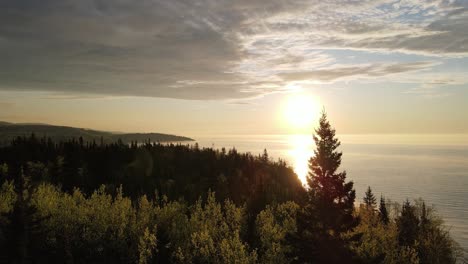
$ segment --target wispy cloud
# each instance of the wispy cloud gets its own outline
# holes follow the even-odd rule
[[[422,96],[428,98],[435,98],[446,97],[451,95],[452,94],[446,91],[442,90],[441,90],[439,86],[431,85],[423,85],[415,87],[414,87],[406,91],[405,92],[405,93],[410,94],[414,94]]]
[[[369,79],[432,68],[439,58],[468,57],[468,39],[465,34],[468,23],[468,4],[464,1],[427,0],[318,1],[243,0],[231,1],[214,1],[208,0],[186,1],[179,0],[165,1],[146,0],[142,1],[63,0],[23,1],[8,0],[0,2],[0,90],[49,91],[63,93],[123,96],[144,96],[202,100],[234,99],[249,98],[286,90],[288,81],[332,82],[344,79],[352,80]],[[372,52],[416,54],[430,57],[429,61],[393,61],[352,65],[343,63],[329,53],[330,49],[359,50]]]
[[[280,74],[280,76],[287,81],[302,81],[331,82],[344,79],[348,80],[352,79],[369,78],[373,78],[407,72],[422,70],[429,67],[434,64],[431,62],[413,62],[411,63],[378,64],[377,64],[345,66],[336,66],[309,71],[298,71]]]
[[[433,98],[444,97],[452,95],[452,92],[447,91],[446,87],[454,86],[457,87],[462,87],[468,85],[468,80],[465,75],[454,73],[434,73],[430,74],[422,74],[415,76],[409,76],[405,77],[400,81],[407,83],[412,83],[417,85],[404,92],[408,94],[412,94],[421,95],[428,98]]]

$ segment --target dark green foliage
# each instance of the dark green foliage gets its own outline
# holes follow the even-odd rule
[[[269,159],[269,157],[266,149],[265,148],[261,157],[261,160],[265,162],[267,162]]]
[[[34,189],[30,182],[30,178],[25,176],[22,169],[20,171],[20,176],[14,185],[15,193],[15,198],[10,210],[6,211],[6,221],[3,221],[2,232],[6,241],[8,241],[5,246],[5,251],[0,255],[9,259],[14,263],[27,263],[31,262],[31,256],[33,256],[41,254],[42,244],[41,246],[40,238],[41,232],[40,225],[43,218],[38,216],[36,213],[36,209],[31,203],[31,196]]]
[[[376,199],[372,191],[370,186],[369,185],[366,191],[365,195],[363,199],[364,203],[365,204],[367,209],[369,209],[374,210],[376,207]]]
[[[409,246],[413,246],[417,238],[417,235],[419,231],[419,219],[417,215],[416,208],[410,204],[409,200],[407,200],[403,203],[401,214],[397,220],[397,224],[399,232],[398,234],[398,238],[400,245]]]
[[[320,250],[321,238],[329,236],[326,234],[324,234],[323,230],[319,228],[317,216],[313,210],[310,204],[305,204],[305,206],[298,212],[297,217],[297,228],[298,232],[291,234],[287,237],[289,244],[293,245],[293,251],[289,254],[289,258],[294,260],[295,263],[304,263],[317,262],[320,254]]]
[[[259,242],[260,250],[250,247],[243,237],[248,218],[245,207],[236,205],[227,199],[222,204],[216,201],[214,193],[208,192],[206,199],[199,198],[192,206],[180,201],[170,201],[164,196],[150,200],[144,195],[134,202],[123,195],[120,188],[115,195],[109,195],[103,186],[88,197],[77,189],[71,194],[60,191],[57,187],[49,184],[42,184],[32,189],[27,201],[17,198],[27,207],[34,208],[34,213],[22,214],[23,221],[11,216],[11,223],[22,228],[13,230],[15,239],[1,241],[0,247],[9,246],[11,254],[1,256],[9,263],[231,263],[285,263],[289,260],[284,255],[292,249],[285,242],[285,236],[296,231],[295,215],[299,205],[291,202],[269,206],[256,217],[255,236]],[[38,236],[32,237],[25,227],[30,219],[48,216],[36,224],[43,232]],[[0,205],[8,201],[7,197],[12,190],[3,187],[0,192]],[[45,250],[41,251],[30,250],[30,245],[39,241]]]
[[[215,190],[219,199],[229,198],[239,205],[247,201],[249,208],[257,212],[264,208],[265,204],[275,201],[279,202],[298,199],[304,192],[300,182],[292,169],[282,161],[275,162],[270,160],[265,156],[257,157],[250,154],[242,154],[233,149],[226,152],[207,148],[202,149],[179,144],[166,144],[152,143],[127,145],[120,143],[98,145],[94,142],[88,142],[77,140],[55,143],[47,139],[33,136],[16,138],[9,146],[0,148],[0,164],[4,164],[11,170],[6,179],[14,180],[18,176],[17,169],[24,165],[26,173],[31,175],[33,182],[49,182],[61,186],[66,191],[72,191],[76,186],[88,195],[104,183],[109,190],[115,190],[120,184],[131,198],[136,198],[143,194],[152,195],[155,189],[173,199],[183,198],[189,202],[193,202],[208,189]]]
[[[356,222],[353,216],[355,195],[352,182],[346,182],[346,172],[337,172],[341,162],[342,153],[336,150],[340,145],[339,139],[335,138],[335,131],[330,125],[324,111],[314,137],[316,146],[315,155],[309,160],[309,174],[307,178],[308,187],[307,192],[307,200],[303,209],[299,212],[297,221],[298,233],[290,238],[296,249],[296,257],[298,262],[315,263],[334,263],[353,262],[353,254],[346,246],[346,242],[342,238],[341,234],[352,229]]]
[[[197,146],[192,147],[179,144],[157,144],[151,143],[126,145],[122,143],[111,144],[88,142],[79,139],[56,143],[46,138],[38,138],[33,135],[29,137],[19,137],[7,146],[0,148],[0,182],[12,181],[17,182],[20,177],[20,168],[23,167],[32,184],[51,183],[72,196],[78,206],[83,196],[94,195],[96,188],[116,196],[120,185],[133,202],[145,195],[150,199],[156,199],[155,190],[173,200],[183,199],[190,204],[194,203],[210,189],[215,190],[218,200],[230,199],[234,204],[243,205],[248,210],[241,234],[246,241],[253,243],[257,242],[255,227],[256,215],[269,204],[297,200],[305,194],[303,187],[292,169],[283,161],[274,162],[265,156],[257,156],[239,153],[234,149],[228,151],[224,150],[202,149]],[[109,254],[84,250],[89,246],[99,249],[98,241],[92,240],[88,246],[78,243],[85,238],[78,236],[68,236],[54,225],[48,225],[44,232],[51,234],[58,232],[56,237],[50,241],[62,241],[53,248],[61,254],[53,255],[43,254],[44,258],[71,258],[80,254],[86,259],[103,261],[102,254]],[[127,257],[119,255],[119,251],[131,254],[136,251],[136,246],[140,243],[138,239],[131,246],[115,238],[112,234],[104,233],[100,241],[110,241],[108,251],[113,256],[112,260],[125,262]],[[164,226],[171,225],[170,221],[160,225],[161,229],[159,238],[162,245],[170,243],[171,239],[166,236]],[[142,238],[143,247],[152,241],[152,226],[148,226],[147,238]],[[158,250],[160,256],[172,257],[164,246]],[[71,199],[67,195],[57,195],[56,200]],[[77,223],[73,226],[89,228],[87,223]],[[80,188],[80,195],[75,195],[75,188]],[[63,205],[70,209],[76,205]],[[90,204],[87,210],[94,210]],[[68,214],[78,214],[75,210]],[[9,221],[10,217],[5,219],[5,223]],[[125,233],[130,238],[130,233]]]
[[[380,214],[376,214],[362,205],[357,213],[361,220],[359,225],[348,234],[348,236],[360,236],[359,240],[351,243],[351,247],[359,258],[359,262],[366,263],[456,263],[458,255],[459,249],[457,245],[450,237],[448,232],[440,218],[435,215],[432,208],[428,209],[422,200],[417,200],[413,205],[408,200],[401,206],[394,204],[392,205],[394,218],[389,217],[388,222],[384,223]]]
[[[293,251],[292,246],[287,242],[286,238],[291,235],[297,233],[297,227],[296,216],[299,209],[298,203],[290,202],[277,205],[269,206],[258,214],[256,218],[256,231],[260,241],[259,246],[260,263],[291,263],[292,259],[288,257]]]
[[[385,200],[383,196],[381,196],[380,200],[379,211],[379,215],[380,219],[384,225],[389,223],[389,216],[388,211],[387,209]]]
[[[413,205],[408,201],[401,207],[395,205],[387,207],[385,200],[381,196],[379,211],[375,211],[376,201],[369,186],[364,205],[354,209],[355,194],[352,182],[346,182],[346,172],[337,172],[341,162],[341,153],[336,151],[340,144],[324,113],[315,137],[317,147],[315,157],[310,160],[309,189],[305,190],[291,168],[283,161],[272,161],[267,152],[257,156],[239,153],[235,150],[218,150],[174,144],[137,143],[125,144],[123,140],[108,145],[104,139],[89,141],[84,137],[63,142],[55,142],[50,138],[20,137],[0,149],[0,263],[438,263],[455,263],[457,259],[457,248],[441,221],[421,200]],[[398,210],[389,212],[389,208]]]
[[[443,228],[443,222],[438,216],[434,214],[434,209],[431,207],[427,207],[425,202],[421,200],[417,200],[414,206],[419,218],[419,226],[417,238],[416,249],[421,263],[454,263],[457,261],[458,247],[451,237],[447,229]]]
[[[296,263],[356,263],[354,253],[348,248],[347,241],[343,240],[341,236],[332,235],[319,224],[321,220],[317,216],[314,210],[307,205],[297,213],[297,232],[288,236],[288,241],[293,247],[293,249],[289,256]]]
[[[346,183],[346,172],[337,172],[341,162],[342,153],[336,150],[340,146],[340,142],[335,136],[335,131],[331,126],[328,120],[325,112],[323,112],[319,122],[319,126],[315,131],[314,140],[317,148],[314,152],[314,156],[309,160],[309,174],[307,178],[307,182],[309,186],[308,192],[309,196],[309,201],[316,212],[321,225],[325,230],[329,230],[336,234],[349,230],[354,224],[353,212],[354,208],[355,194],[352,181]]]

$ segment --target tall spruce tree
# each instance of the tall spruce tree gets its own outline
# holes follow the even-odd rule
[[[31,200],[33,188],[30,182],[30,178],[25,176],[22,168],[21,168],[15,182],[15,186],[17,197],[12,211],[7,214],[8,222],[5,237],[8,242],[5,251],[8,263],[34,263],[31,258],[32,256],[41,255],[42,239],[40,232],[40,222],[44,219],[36,217],[36,208],[31,205]]]
[[[386,207],[386,203],[384,198],[382,195],[380,199],[379,214],[380,218],[382,222],[382,223],[387,224],[389,223],[389,216],[388,211]]]
[[[332,128],[327,118],[325,111],[323,111],[319,123],[319,127],[315,130],[316,134],[313,137],[315,142],[316,148],[314,155],[309,161],[309,174],[307,178],[309,201],[316,212],[318,218],[321,226],[326,230],[332,234],[337,235],[352,228],[355,223],[353,215],[355,196],[355,192],[352,181],[346,182],[346,172],[337,172],[341,162],[342,153],[337,150],[341,143],[335,136],[335,129]]]
[[[307,199],[302,209],[297,215],[297,225],[298,231],[290,239],[296,251],[291,257],[298,263],[355,263],[355,257],[340,234],[351,229],[355,225],[355,220],[352,214],[354,209],[355,193],[352,182],[346,182],[346,172],[336,172],[341,163],[342,153],[336,150],[340,145],[339,140],[335,138],[335,130],[330,126],[325,112],[323,112],[314,138],[316,146],[315,154],[309,161],[309,174],[307,178],[308,187],[307,194]]]
[[[365,204],[367,209],[375,209],[376,207],[376,199],[372,191],[370,186],[368,186],[367,190],[363,199],[364,203]]]
[[[397,220],[398,236],[399,244],[403,246],[413,246],[416,240],[419,233],[419,218],[418,218],[415,206],[411,205],[408,199],[403,204],[401,213]]]

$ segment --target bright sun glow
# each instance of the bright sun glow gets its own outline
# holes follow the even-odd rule
[[[294,170],[303,184],[306,184],[306,178],[309,170],[308,161],[313,154],[314,144],[312,136],[314,127],[317,125],[321,110],[321,105],[315,97],[302,93],[295,93],[286,98],[281,109],[282,117],[282,122],[288,129],[291,134],[288,137],[288,144],[290,147],[288,154],[293,164]]]
[[[309,169],[308,161],[313,154],[314,144],[313,140],[311,135],[290,135],[288,138],[288,143],[290,146],[290,150],[288,153],[293,163],[293,167],[295,172],[303,184],[306,184],[306,179]]]
[[[283,110],[284,120],[286,124],[290,127],[292,132],[311,132],[313,127],[318,119],[320,111],[320,106],[317,102],[315,98],[306,95],[300,94],[294,94],[288,98]]]

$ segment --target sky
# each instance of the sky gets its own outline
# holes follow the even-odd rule
[[[45,123],[126,132],[161,132],[191,136],[226,134],[274,134],[311,132],[311,126],[292,126],[284,114],[291,103],[291,98],[309,98],[313,109],[305,113],[315,119],[322,107],[326,110],[333,125],[339,133],[428,133],[468,133],[468,0],[371,0],[290,1],[284,0],[112,0],[1,0],[0,8],[0,121]]]

